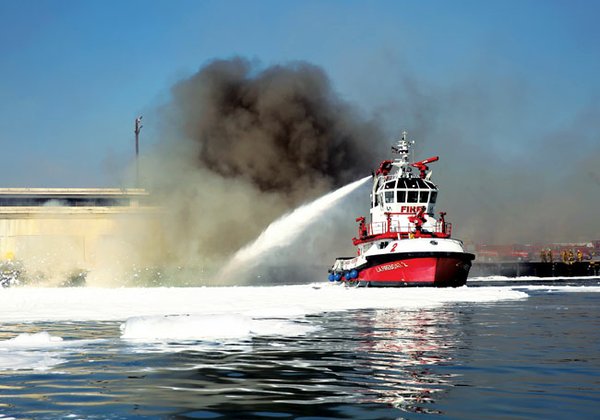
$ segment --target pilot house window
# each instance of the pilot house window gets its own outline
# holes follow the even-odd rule
[[[407,203],[414,203],[418,202],[419,191],[408,191]]]
[[[429,192],[427,191],[420,191],[420,195],[419,202],[424,203],[428,202],[429,194]]]
[[[385,202],[388,203],[393,203],[394,201],[394,192],[392,191],[385,191]]]
[[[397,202],[400,203],[405,203],[406,201],[406,191],[402,190],[398,190],[397,193]]]

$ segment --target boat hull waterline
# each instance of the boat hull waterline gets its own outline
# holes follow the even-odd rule
[[[399,254],[391,256],[390,261],[386,261],[382,258],[375,258],[368,260],[371,265],[361,269],[355,281],[361,286],[423,286],[446,287],[459,287],[466,284],[468,272],[471,266],[472,254],[462,253],[439,253],[431,252],[424,255]]]

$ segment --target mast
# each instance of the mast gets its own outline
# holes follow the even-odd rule
[[[410,158],[411,146],[416,142],[412,141],[409,141],[407,137],[407,132],[403,131],[400,139],[395,146],[392,146],[392,153],[399,155],[399,158],[394,159],[394,166],[400,168],[401,172],[401,177],[405,178],[412,177],[411,173],[412,169],[410,165]]]

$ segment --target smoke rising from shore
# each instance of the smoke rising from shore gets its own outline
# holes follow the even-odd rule
[[[581,209],[598,204],[598,178],[591,156],[597,155],[596,115],[598,107],[592,104],[565,132],[579,139],[579,147],[564,155],[564,134],[548,132],[533,125],[531,103],[527,100],[528,90],[516,82],[501,84],[490,74],[458,81],[450,87],[433,86],[405,71],[373,77],[395,96],[391,102],[372,106],[380,119],[376,125],[336,95],[322,70],[305,62],[263,69],[244,59],[213,61],[172,88],[172,100],[163,115],[169,124],[157,153],[147,158],[144,167],[151,168],[150,187],[163,206],[170,208],[164,217],[165,258],[179,265],[219,265],[239,249],[253,240],[274,220],[299,205],[369,173],[381,158],[387,158],[391,136],[383,134],[381,127],[395,133],[404,127],[417,142],[416,157],[439,155],[443,159],[432,168],[441,192],[437,210],[448,210],[457,237],[469,242],[499,243],[590,240],[599,226],[592,213]],[[349,239],[355,234],[354,217],[368,212],[366,199],[357,196],[345,212],[339,212],[314,230],[316,241],[305,234],[302,245],[278,252],[290,261],[317,248],[311,261],[322,263],[324,249],[340,256],[353,251]]]
[[[134,271],[135,281],[153,267],[170,271],[153,277],[156,285],[166,278],[174,285],[173,271],[181,270],[185,284],[197,284],[196,277],[208,278],[239,249],[255,240],[270,223],[302,204],[369,174],[381,159],[388,158],[390,141],[404,128],[417,141],[415,159],[439,154],[441,161],[432,166],[434,180],[440,187],[437,211],[447,211],[455,236],[468,242],[488,243],[565,242],[597,240],[600,223],[595,211],[600,205],[600,103],[599,99],[564,112],[566,117],[549,122],[552,108],[540,109],[540,101],[531,101],[532,87],[482,71],[443,87],[414,76],[403,66],[383,66],[384,74],[373,73],[373,63],[358,72],[368,85],[368,92],[380,90],[393,97],[389,100],[368,100],[368,94],[360,94],[360,104],[378,114],[378,122],[366,117],[336,94],[326,74],[318,67],[302,62],[265,68],[241,58],[213,61],[173,87],[170,102],[161,110],[162,140],[153,151],[142,156],[142,184],[150,190],[158,208],[160,226],[134,226],[128,219],[117,223],[115,241],[106,241],[97,251],[98,263],[90,275],[99,279],[92,284],[123,284],[121,271]],[[368,214],[368,189],[363,187],[300,236],[298,241],[265,257],[265,263],[287,269],[297,263],[318,265],[318,272],[336,256],[353,254],[351,239],[355,233],[354,217]],[[50,266],[62,276],[83,267],[66,244],[47,243],[28,252],[38,259],[28,266],[30,274],[36,274],[38,266]],[[317,280],[301,273],[296,279]],[[24,251],[17,258],[31,257]]]
[[[262,68],[242,58],[216,60],[203,67],[193,76],[176,84],[172,91],[172,101],[166,109],[165,118],[171,123],[157,152],[147,158],[144,165],[152,192],[167,209],[163,219],[167,259],[186,265],[216,265],[255,238],[275,219],[299,205],[370,173],[374,164],[389,147],[377,124],[367,119],[337,95],[325,73],[319,67],[303,62]],[[353,208],[349,217],[350,222],[357,210]],[[349,222],[348,230],[353,233],[355,227]]]

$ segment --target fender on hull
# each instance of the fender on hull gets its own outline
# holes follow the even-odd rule
[[[384,286],[388,287],[409,286],[458,287],[466,284],[468,274],[474,255],[469,253],[447,252],[438,253],[432,252],[423,252],[421,253],[412,253],[374,256],[368,259],[368,265],[359,271],[357,281],[359,286]]]

